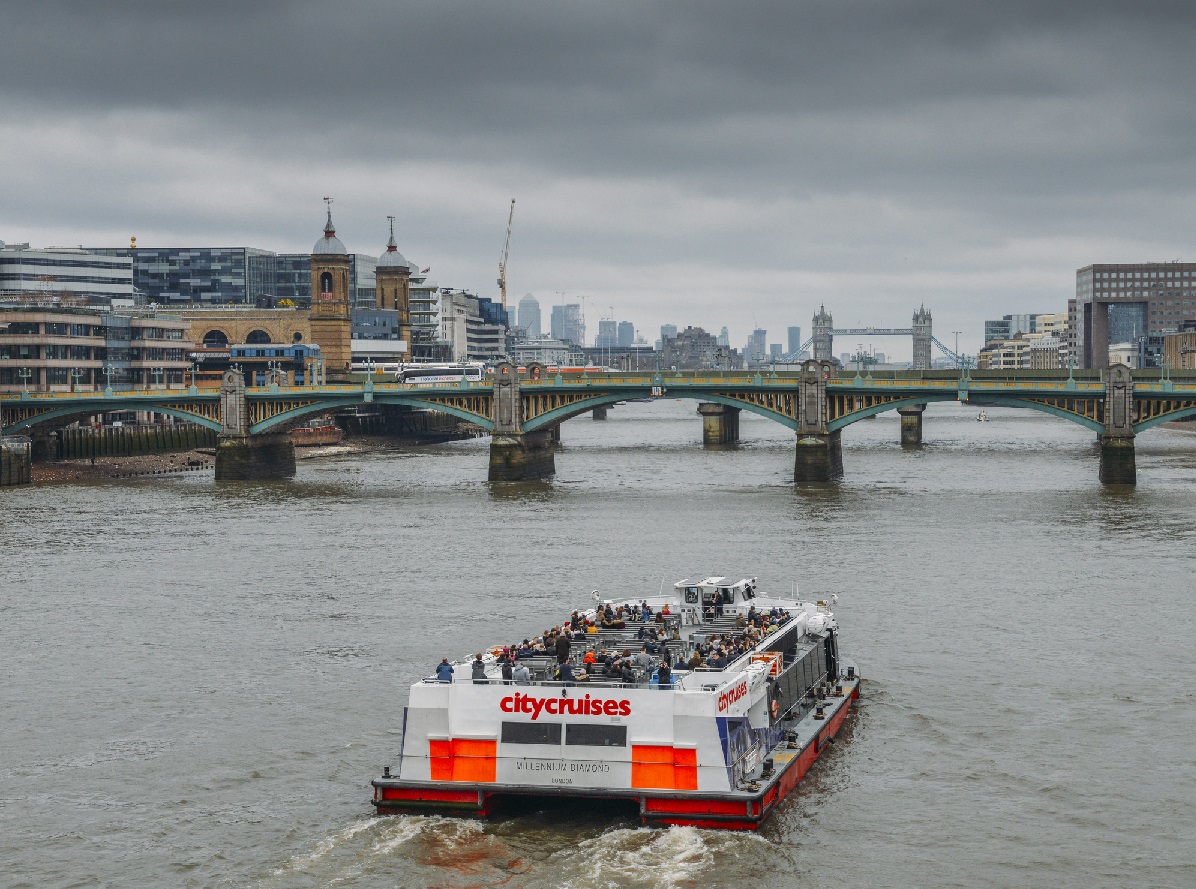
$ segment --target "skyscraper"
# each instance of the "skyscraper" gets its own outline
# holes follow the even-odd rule
[[[619,347],[629,347],[634,344],[635,336],[635,328],[633,322],[623,321],[618,323],[618,329],[617,338]]]
[[[745,358],[750,362],[760,360],[763,356],[767,354],[767,333],[765,329],[755,329],[749,337],[747,343],[745,351]]]
[[[519,302],[517,313],[517,325],[525,329],[527,337],[532,338],[541,336],[541,316],[539,303],[531,293],[527,293]]]
[[[717,338],[717,343],[719,347],[725,348],[729,348],[729,333],[728,329],[725,325],[721,330]]]
[[[801,326],[793,326],[788,328],[788,354],[795,354],[799,352],[802,344],[801,335]]]
[[[662,342],[669,339],[677,337],[678,327],[674,324],[666,324],[661,326],[661,336]]]
[[[617,346],[617,325],[614,319],[600,319],[598,335],[595,341],[595,346],[599,348],[612,348]]]
[[[566,304],[552,307],[551,318],[551,333],[554,338],[571,342],[580,345],[584,345],[585,339],[585,330],[581,315],[581,304]]]

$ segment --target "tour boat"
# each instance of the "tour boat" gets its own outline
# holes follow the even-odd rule
[[[755,830],[772,813],[836,736],[861,690],[857,666],[839,655],[833,596],[807,601],[763,593],[754,578],[710,577],[697,583],[684,579],[656,596],[602,599],[551,631],[573,635],[566,652],[551,645],[542,652],[532,639],[516,653],[514,678],[504,679],[504,648],[499,646],[439,668],[441,673],[413,684],[404,713],[398,769],[372,781],[374,806],[379,813],[415,812],[485,816],[522,797],[624,800],[636,808],[642,823]],[[631,662],[618,657],[608,674],[603,661],[613,653],[631,653]],[[570,666],[563,677],[558,669],[561,656]],[[674,664],[670,674],[660,668],[666,658]]]
[[[295,447],[325,446],[339,444],[344,438],[346,434],[329,418],[322,418],[317,421],[305,423],[291,430],[291,438]]]

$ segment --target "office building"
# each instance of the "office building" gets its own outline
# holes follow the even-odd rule
[[[662,339],[662,348],[661,363],[663,367],[691,370],[708,369],[737,369],[742,367],[742,357],[732,349],[719,346],[716,337],[699,327],[691,327],[686,328],[675,336]]]
[[[727,327],[723,325],[717,338],[718,346],[725,348],[729,348],[729,332]]]
[[[678,332],[677,326],[673,324],[666,324],[661,326],[660,330],[662,343],[677,336]]]
[[[493,361],[506,357],[506,337],[509,324],[507,310],[489,298],[481,297],[462,291],[443,289],[440,294],[439,312],[441,328],[441,339],[449,346],[449,359],[457,361],[470,360]]]
[[[744,356],[749,363],[753,362],[757,362],[765,358],[767,354],[767,333],[765,329],[755,329],[749,337],[746,346]]]
[[[580,345],[585,345],[585,328],[580,304],[567,304],[552,307],[550,322],[551,337]]]
[[[622,321],[618,325],[617,340],[618,346],[623,348],[632,346],[635,341],[635,327],[632,322]]]
[[[111,305],[114,299],[119,304],[131,305],[134,300],[132,259],[100,255],[82,249],[64,248],[32,249],[29,244],[5,244],[0,241],[0,299],[19,296],[24,302],[33,297],[48,303],[85,305]]]
[[[541,337],[541,315],[539,303],[532,294],[528,293],[519,301],[517,316],[517,326],[524,329],[525,336],[530,339]]]
[[[1109,344],[1135,342],[1142,336],[1176,331],[1182,321],[1196,314],[1196,263],[1170,262],[1166,263],[1092,264],[1076,271],[1076,293],[1075,332],[1077,364],[1087,368],[1097,368],[1109,366]]]
[[[0,391],[62,391],[144,387],[149,385],[182,386],[191,348],[188,322],[175,315],[129,309],[116,310],[61,306],[0,306]]]
[[[1196,320],[1185,320],[1180,323],[1177,332],[1164,336],[1164,351],[1163,362],[1166,367],[1177,370],[1196,370]]]
[[[801,326],[792,326],[787,329],[788,351],[788,355],[796,356],[801,350],[802,341],[801,336]]]
[[[537,362],[547,365],[568,365],[574,363],[576,347],[572,344],[552,337],[539,336],[522,340],[509,346],[509,355],[511,360],[520,365],[526,365],[532,362]]]
[[[594,344],[596,348],[614,348],[618,346],[617,325],[616,320],[610,319],[601,319],[599,322],[598,334]]]
[[[779,358],[783,356],[783,345],[774,343],[775,344],[769,344],[769,358]]]

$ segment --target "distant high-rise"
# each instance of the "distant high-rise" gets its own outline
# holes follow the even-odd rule
[[[554,338],[570,342],[579,345],[585,345],[585,328],[582,320],[580,304],[566,304],[552,307],[550,324],[551,328],[551,334]]]
[[[519,301],[517,313],[517,325],[525,330],[527,337],[532,338],[541,336],[541,316],[539,303],[532,294],[528,293]]]
[[[745,350],[745,357],[749,362],[760,360],[767,352],[767,330],[757,328],[749,336]]]
[[[795,354],[800,351],[802,343],[800,326],[792,326],[788,328],[788,354]]]
[[[783,354],[783,345],[778,343],[769,344],[769,357],[781,357]]]
[[[666,324],[661,326],[661,338],[662,342],[676,337],[678,330],[677,326],[673,324]]]
[[[617,340],[619,347],[629,347],[634,344],[635,336],[635,328],[633,322],[623,321],[618,324]]]
[[[613,348],[618,345],[617,324],[614,319],[600,319],[598,333],[595,342],[595,346],[599,348]]]
[[[729,336],[728,327],[722,327],[717,339],[718,346],[724,348],[729,348]]]

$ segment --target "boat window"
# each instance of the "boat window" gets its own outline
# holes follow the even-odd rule
[[[568,724],[566,728],[566,745],[596,746],[611,747],[626,747],[626,726],[616,725]]]
[[[561,740],[561,723],[527,723],[503,722],[501,739],[503,743],[530,744],[552,744],[559,745]]]

